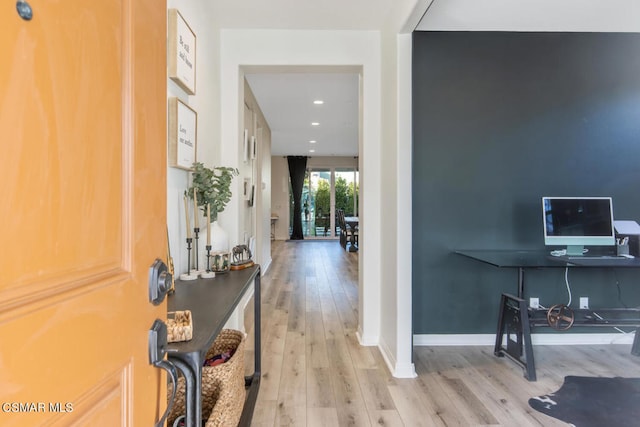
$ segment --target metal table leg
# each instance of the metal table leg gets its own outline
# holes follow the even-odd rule
[[[191,367],[183,361],[179,359],[171,359],[171,361],[182,373],[185,378],[185,385],[186,391],[185,396],[186,402],[186,426],[193,427],[199,426],[201,424],[201,420],[199,392],[196,391],[198,388],[196,384],[197,382]]]

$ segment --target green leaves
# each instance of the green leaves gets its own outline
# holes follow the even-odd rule
[[[194,188],[196,189],[197,201],[198,206],[201,206],[204,214],[206,214],[206,207],[208,203],[211,207],[211,221],[217,220],[217,214],[223,211],[232,196],[230,188],[233,177],[239,174],[238,169],[229,167],[215,167],[212,169],[205,167],[201,162],[195,162],[192,174],[192,186],[187,189],[184,194],[193,200]]]

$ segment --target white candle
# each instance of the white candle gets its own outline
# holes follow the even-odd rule
[[[207,204],[207,245],[210,246],[211,244],[211,238],[210,219],[210,204]]]
[[[194,228],[200,229],[199,228],[199,220],[198,216],[197,199],[197,194],[195,186],[193,191],[194,209]]]
[[[183,197],[185,209],[186,230],[187,231],[186,236],[187,238],[191,238],[191,233],[189,221],[189,214],[188,201],[186,196]]]

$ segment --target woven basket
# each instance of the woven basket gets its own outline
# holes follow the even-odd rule
[[[229,427],[238,425],[244,404],[245,398],[244,365],[244,335],[241,331],[229,330],[222,330],[205,356],[205,359],[235,349],[233,356],[225,363],[212,367],[202,367],[202,419],[207,421],[205,427]],[[168,419],[168,426],[172,426],[175,419],[186,412],[185,401],[185,388],[184,377],[179,377],[176,400]]]
[[[169,312],[167,321],[168,337],[168,342],[171,343],[191,340],[193,335],[193,323],[191,313],[190,310]]]

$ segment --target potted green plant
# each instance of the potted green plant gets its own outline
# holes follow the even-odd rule
[[[231,188],[231,183],[234,177],[239,174],[238,169],[229,167],[214,167],[213,169],[205,167],[202,163],[197,162],[193,164],[192,179],[192,184],[184,193],[191,199],[193,199],[195,190],[197,201],[197,205],[201,207],[203,215],[206,216],[207,212],[207,206],[210,206],[210,216],[206,231],[207,244],[212,250],[211,254],[228,252],[229,248],[229,242],[228,235],[224,229],[219,225],[217,219],[219,214],[224,210],[232,195]],[[206,259],[207,253],[204,252],[200,254],[201,259]],[[205,250],[204,244],[201,250]]]
[[[203,215],[207,214],[207,205],[210,206],[211,221],[216,221],[218,214],[222,212],[231,198],[232,194],[230,187],[233,178],[239,174],[238,169],[229,167],[215,167],[212,169],[206,167],[200,162],[193,163],[192,180],[192,184],[184,193],[193,200],[195,188],[197,203],[202,209]]]

